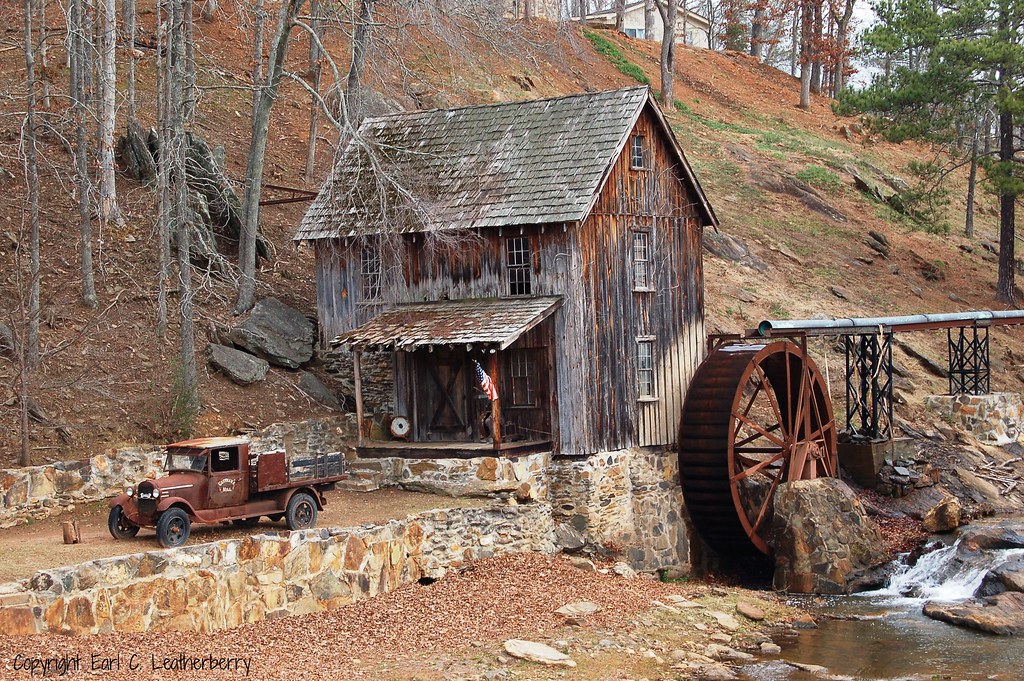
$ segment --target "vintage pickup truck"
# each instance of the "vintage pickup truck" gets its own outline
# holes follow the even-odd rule
[[[248,439],[219,437],[177,442],[166,447],[165,475],[152,480],[145,480],[111,500],[107,526],[114,539],[134,538],[141,527],[155,527],[158,542],[165,547],[177,547],[187,542],[192,523],[234,523],[240,525],[253,525],[264,515],[274,522],[283,519],[291,530],[312,528],[325,503],[324,492],[333,488],[336,482],[347,477],[344,455],[340,452],[317,454],[305,459],[290,459],[283,450],[250,455]]]

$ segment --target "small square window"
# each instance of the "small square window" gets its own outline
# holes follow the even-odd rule
[[[631,137],[630,149],[631,169],[646,169],[646,149],[645,138],[641,135],[635,135]]]
[[[633,267],[634,289],[639,290],[650,290],[652,286],[650,263],[650,236],[647,232],[635,231],[633,234]]]
[[[641,398],[655,398],[653,350],[653,341],[649,340],[639,340],[637,343],[637,364],[638,396]]]
[[[509,296],[525,296],[532,294],[532,251],[528,237],[514,237],[506,240],[506,268]]]
[[[381,262],[379,254],[376,250],[368,246],[364,246],[361,250],[360,257],[360,274],[362,289],[362,301],[379,301],[381,296]]]

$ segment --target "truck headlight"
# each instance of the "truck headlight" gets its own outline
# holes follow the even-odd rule
[[[127,487],[125,490],[125,494],[131,498],[134,494],[134,488],[132,487]]]

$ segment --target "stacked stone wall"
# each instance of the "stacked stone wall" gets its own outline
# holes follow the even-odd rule
[[[0,470],[0,529],[36,519],[60,514],[71,505],[108,498],[122,492],[126,486],[133,485],[148,476],[158,475],[162,471],[163,459],[162,448],[153,446],[123,448],[78,461],[65,461],[42,466]],[[345,450],[352,438],[354,419],[349,415],[323,419],[313,419],[297,423],[275,424],[251,436],[251,448],[258,453],[283,448],[292,456],[304,457],[312,453]]]
[[[391,352],[364,352],[361,356],[360,369],[365,413],[369,416],[379,413],[394,414],[394,376]],[[341,389],[342,394],[355,398],[354,381],[354,357],[351,351],[337,348],[322,352],[321,359],[325,370]]]
[[[683,500],[678,478],[678,460],[674,452],[645,449],[629,449],[604,453],[581,459],[556,459],[549,469],[550,501],[556,521],[570,524],[589,541],[626,554],[632,567],[649,571],[667,568],[685,572],[689,567],[689,529],[683,515]]]
[[[0,631],[9,634],[57,633],[78,634],[156,630],[209,631],[262,620],[340,607],[424,578],[440,578],[447,570],[471,560],[512,552],[554,552],[551,507],[545,503],[431,511],[383,525],[302,531],[281,535],[265,535],[99,560],[77,566],[37,572],[30,580],[0,585]]]
[[[1024,401],[1019,393],[993,393],[982,395],[968,395],[964,394],[952,396],[942,395],[928,396],[925,401],[925,405],[956,426],[972,434],[983,441],[1001,445],[1016,441],[1023,434],[1021,429],[1024,422]]]

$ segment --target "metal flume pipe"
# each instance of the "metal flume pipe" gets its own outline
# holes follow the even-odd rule
[[[856,335],[883,332],[915,331],[975,326],[1024,325],[1024,310],[1008,310],[1004,311],[980,311],[956,313],[938,313],[883,317],[842,318],[838,319],[764,320],[749,335],[767,337],[774,333],[800,332],[810,336]]]

